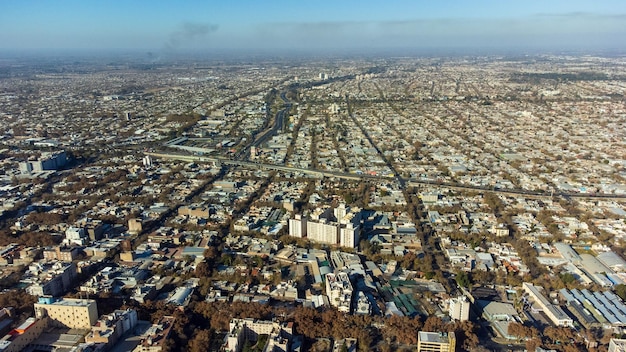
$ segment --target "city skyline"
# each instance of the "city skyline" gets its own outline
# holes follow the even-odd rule
[[[0,48],[11,50],[51,49],[116,50],[148,50],[159,56],[190,50],[325,50],[334,51],[403,49],[424,50],[429,49],[490,50],[614,50],[624,46],[626,4],[616,1],[602,1],[598,3],[571,1],[508,3],[493,1],[464,2],[452,1],[441,3],[398,1],[383,5],[370,1],[296,3],[281,1],[262,3],[243,1],[225,3],[190,1],[174,4],[110,1],[105,3],[20,1],[0,3]]]

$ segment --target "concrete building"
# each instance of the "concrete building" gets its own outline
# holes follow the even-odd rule
[[[307,233],[307,221],[305,217],[299,214],[295,214],[294,219],[289,219],[289,235],[293,237],[301,238],[306,237]]]
[[[313,241],[321,243],[331,244],[333,245],[338,243],[339,227],[337,223],[329,221],[326,219],[322,219],[318,221],[307,221],[306,228],[307,238]]]
[[[104,315],[92,326],[91,331],[85,338],[85,342],[102,343],[106,344],[109,347],[113,346],[125,333],[132,330],[137,324],[138,319],[136,310],[126,309],[128,310],[117,310],[110,314]]]
[[[51,297],[40,297],[39,302],[34,304],[35,316],[38,320],[47,317],[50,319],[50,325],[60,327],[82,329],[91,329],[92,325],[98,320],[96,300],[86,299],[73,299],[65,298],[57,300]]]
[[[261,350],[275,352],[286,352],[290,350],[289,345],[293,335],[293,323],[281,323],[273,321],[266,321],[251,319],[232,319],[229,326],[230,330],[226,340],[225,351],[230,352],[240,352],[246,340],[247,341],[258,341],[260,335],[269,335],[266,344]]]
[[[452,332],[447,333],[439,332],[428,332],[418,331],[418,343],[417,352],[454,352],[456,347],[456,341],[455,334]]]
[[[573,319],[568,316],[563,310],[560,306],[550,303],[548,299],[542,294],[539,291],[533,284],[525,282],[523,285],[524,290],[552,322],[554,325],[559,326],[573,327]]]
[[[38,159],[33,161],[19,162],[19,168],[22,173],[28,174],[32,172],[37,172],[46,171],[57,170],[61,168],[66,165],[67,161],[67,155],[64,150],[63,152],[49,153],[45,153]]]
[[[53,263],[34,263],[30,265],[28,270],[24,277],[20,282],[29,285],[25,290],[30,294],[36,296],[61,296],[71,288],[77,275],[76,265],[73,263],[55,262]]]
[[[328,295],[330,304],[342,312],[349,313],[352,301],[353,288],[347,273],[340,272],[336,274],[332,273],[326,274],[326,294]]]
[[[48,318],[39,319],[33,318],[28,318],[26,321],[16,328],[11,331],[0,340],[0,352],[19,352],[24,350],[27,346],[35,341],[44,331],[48,326]]]
[[[65,234],[65,242],[68,244],[74,244],[80,246],[87,244],[88,237],[87,233],[84,228],[80,227],[73,227],[73,226],[66,229]]]
[[[142,230],[142,223],[140,219],[134,218],[128,220],[128,225],[129,233],[133,234],[137,234],[141,232]]]
[[[167,340],[171,331],[175,318],[171,316],[163,316],[158,322],[150,327],[142,337],[140,344],[132,352],[158,352],[162,351],[166,340]]]
[[[335,209],[327,208],[319,208],[312,212],[308,218],[297,214],[289,222],[289,232],[290,236],[301,238],[305,237],[312,241],[334,245],[338,245],[351,248],[357,247],[359,242],[362,229],[360,209],[356,208],[354,209],[346,208],[345,205],[341,205]]]
[[[609,345],[608,352],[626,352],[626,339],[611,339]]]
[[[189,205],[191,206],[181,206],[178,210],[178,215],[181,216],[186,216],[198,218],[203,219],[209,219],[210,217],[210,210],[208,207],[204,206],[193,206]]]
[[[479,300],[476,303],[478,307],[482,309],[482,316],[500,336],[513,341],[519,337],[511,335],[508,332],[508,327],[511,322],[520,322],[522,321],[513,305],[509,303]]]
[[[334,210],[336,215],[342,215],[338,217],[340,225],[339,244],[344,247],[353,248],[359,247],[358,246],[362,229],[361,220],[361,214],[360,209],[347,209],[347,211],[340,206]]]
[[[450,318],[455,320],[464,321],[469,320],[470,303],[466,296],[458,296],[460,297],[450,299],[449,306],[449,314]]]

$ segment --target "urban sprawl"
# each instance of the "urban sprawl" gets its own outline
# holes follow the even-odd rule
[[[624,351],[626,330],[626,62],[623,57],[537,55],[489,57],[249,60],[122,58],[7,59],[0,61],[0,334],[0,351],[520,351]]]

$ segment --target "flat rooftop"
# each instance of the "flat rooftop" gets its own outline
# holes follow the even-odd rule
[[[446,333],[432,332],[424,332],[420,331],[419,334],[419,339],[421,342],[440,343],[448,343],[449,341],[448,334]]]

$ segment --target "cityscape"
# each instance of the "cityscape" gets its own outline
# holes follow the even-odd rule
[[[424,35],[426,43],[451,37],[446,46],[400,47],[400,32],[410,34],[415,23],[392,26],[366,42],[373,25],[365,20],[325,23],[338,38],[324,42],[326,32],[308,22],[279,22],[294,33],[278,34],[266,23],[257,47],[239,38],[226,47],[228,25],[185,23],[165,38],[162,49],[146,50],[120,38],[120,50],[76,43],[77,51],[51,51],[24,30],[23,45],[0,35],[0,68],[0,352],[312,351],[319,352],[368,351],[625,351],[626,343],[626,55],[598,39],[581,50],[570,42],[576,33],[560,33],[563,50],[546,50],[555,44],[549,34],[532,51],[523,46],[531,30],[502,29],[517,50],[505,46],[478,50],[485,42],[496,43],[499,37],[457,22],[451,32]],[[598,25],[595,35],[612,39],[613,17],[606,15],[606,28]],[[212,51],[202,46],[203,39],[223,46]],[[599,19],[590,15],[578,15],[587,26]],[[471,46],[461,43],[464,31],[476,41]],[[391,33],[398,36],[390,49],[383,46]],[[283,42],[273,50],[267,38]],[[299,41],[310,37],[309,47]]]

